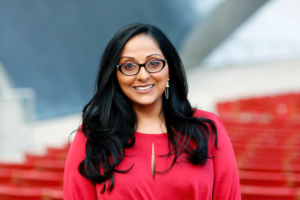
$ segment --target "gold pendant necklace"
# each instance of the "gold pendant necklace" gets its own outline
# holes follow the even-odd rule
[[[155,179],[155,157],[154,146],[154,142],[152,142],[152,152],[151,167],[152,171],[153,179]]]

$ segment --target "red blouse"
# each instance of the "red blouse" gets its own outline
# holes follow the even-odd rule
[[[235,157],[232,146],[225,129],[219,118],[213,114],[208,112],[197,110],[194,116],[208,118],[214,121],[217,128],[218,138],[218,150],[214,148],[212,137],[209,142],[209,152],[214,158],[208,159],[204,166],[196,165],[179,161],[184,159],[182,155],[176,164],[168,171],[164,173],[155,173],[155,178],[153,178],[151,165],[152,155],[152,144],[154,144],[155,162],[155,171],[165,171],[170,166],[173,157],[161,157],[160,155],[168,154],[168,141],[167,134],[145,134],[136,132],[136,141],[133,147],[125,150],[125,155],[117,169],[125,170],[129,168],[134,164],[133,168],[125,174],[117,173],[114,174],[115,185],[112,192],[106,191],[102,194],[103,183],[94,185],[92,182],[82,176],[78,171],[78,165],[85,157],[85,150],[86,138],[81,131],[78,131],[72,144],[66,162],[64,178],[64,200],[75,199],[85,200],[96,199],[175,199],[198,199],[203,200],[214,199],[233,199],[237,200],[241,199],[238,172]]]

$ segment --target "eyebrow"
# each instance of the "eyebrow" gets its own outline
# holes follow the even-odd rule
[[[122,58],[121,56],[119,60],[121,60],[123,58],[127,58],[134,59],[134,57],[124,56],[122,56]]]
[[[152,54],[150,55],[149,55],[145,58],[148,58],[154,55],[159,55],[157,56],[163,57],[159,54]]]
[[[127,58],[134,59],[134,57],[127,56],[124,56],[120,57],[120,61],[122,58]],[[145,57],[148,58],[154,55],[156,55],[162,57],[160,54],[152,54]]]

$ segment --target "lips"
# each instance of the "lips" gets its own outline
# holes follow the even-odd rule
[[[134,87],[134,89],[140,91],[144,91],[149,89],[153,87],[154,85],[153,83],[152,85],[142,86]]]

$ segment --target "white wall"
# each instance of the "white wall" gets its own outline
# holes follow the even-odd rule
[[[23,158],[23,152],[31,148],[33,143],[33,121],[34,115],[35,93],[31,88],[25,88],[17,89],[13,88],[11,83],[3,67],[0,62],[0,161],[4,160],[7,161],[21,161]]]
[[[197,105],[199,109],[216,112],[215,106],[217,102],[227,100],[233,100],[248,97],[271,95],[292,92],[300,93],[300,58],[297,60],[293,60],[282,62],[277,62],[244,66],[228,66],[220,68],[207,69],[203,66],[195,67],[187,71],[187,76],[189,87],[189,94],[188,96],[190,101],[193,106]]]

